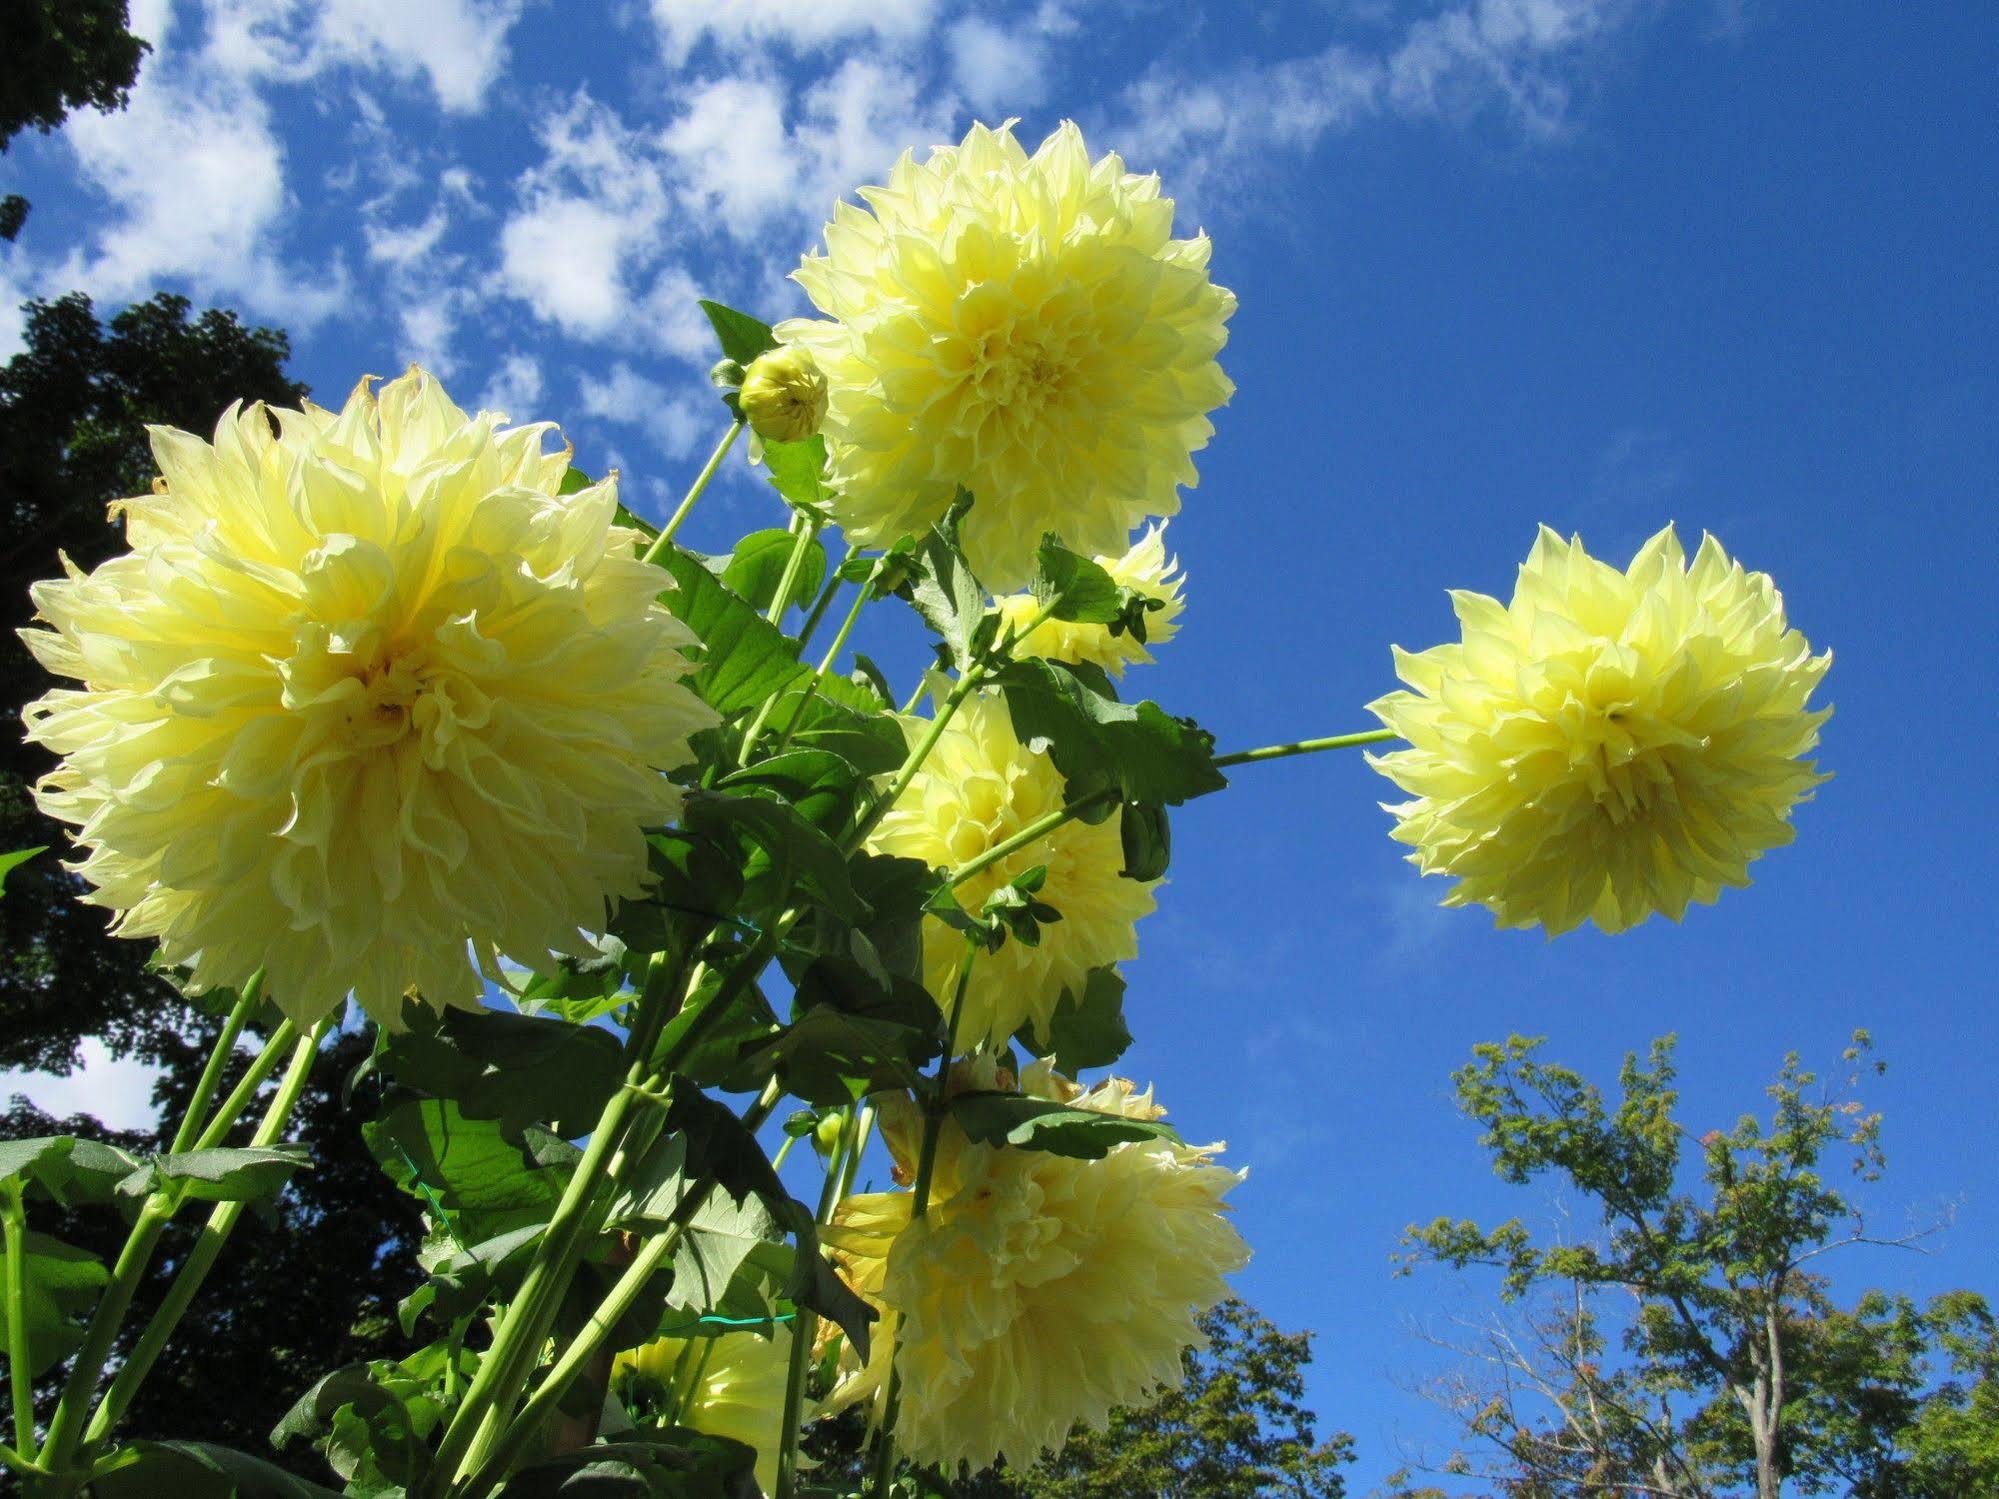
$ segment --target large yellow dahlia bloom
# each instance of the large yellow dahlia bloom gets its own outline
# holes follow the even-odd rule
[[[825,230],[825,255],[808,255],[793,275],[825,318],[779,324],[778,338],[809,349],[829,382],[828,440],[837,519],[856,543],[882,545],[939,519],[962,484],[976,499],[962,531],[967,557],[988,588],[1011,590],[1026,582],[1041,535],[1052,530],[1082,554],[1115,554],[1142,518],[1175,513],[1179,487],[1197,482],[1191,455],[1213,435],[1208,416],[1234,389],[1216,362],[1236,299],[1208,278],[1208,238],[1173,239],[1174,202],[1160,196],[1157,177],[1131,175],[1114,153],[1092,163],[1078,128],[1065,122],[1030,158],[1010,131],[975,125],[959,147],[937,147],[923,163],[905,153],[884,186],[860,190],[868,210],[840,203]]]
[[[1247,1263],[1249,1251],[1228,1220],[1222,1198],[1243,1176],[1213,1163],[1221,1145],[1190,1147],[1162,1139],[1116,1145],[1099,1161],[974,1143],[948,1121],[940,1137],[927,1213],[918,1220],[909,1191],[857,1195],[842,1202],[824,1236],[856,1290],[883,1310],[868,1367],[850,1370],[827,1404],[833,1410],[879,1394],[892,1358],[900,1376],[896,1442],[917,1462],[984,1469],[1002,1456],[1018,1467],[1061,1445],[1076,1424],[1100,1426],[1112,1407],[1135,1404],[1182,1379],[1182,1353],[1203,1341],[1195,1319],[1228,1294],[1224,1277]],[[1022,1078],[1023,1091],[1079,1107],[1144,1120],[1162,1116],[1151,1095],[1115,1078],[1086,1092],[1039,1063]],[[906,1098],[883,1112],[884,1135],[905,1175],[913,1163],[921,1124]]]
[[[1831,710],[1806,706],[1831,663],[1786,623],[1782,599],[1767,574],[1746,572],[1708,535],[1690,567],[1671,526],[1651,538],[1622,572],[1544,527],[1508,604],[1468,591],[1452,595],[1464,639],[1416,654],[1395,650],[1397,675],[1409,685],[1370,706],[1411,748],[1369,758],[1415,800],[1389,807],[1419,869],[1459,880],[1443,904],[1487,906],[1502,927],[1543,926],[1553,935],[1590,920],[1609,933],[1630,928],[1657,911],[1679,921],[1690,902],[1713,903],[1722,886],[1746,886],[1748,863],[1792,839],[1791,810],[1825,779],[1806,756]]]
[[[1010,937],[996,953],[980,953],[971,970],[957,1037],[960,1052],[984,1043],[1002,1044],[1029,1019],[1043,1037],[1066,988],[1080,997],[1089,970],[1136,956],[1135,922],[1156,906],[1151,893],[1158,882],[1124,879],[1119,813],[1093,826],[1074,820],[984,869],[955,891],[960,906],[976,915],[992,892],[1035,866],[1046,866],[1047,880],[1036,898],[1060,912],[1062,920],[1043,926],[1036,947]],[[917,859],[934,868],[954,869],[976,858],[1066,802],[1064,779],[1047,753],[1029,748],[1017,738],[1005,700],[995,693],[968,698],[947,726],[920,771],[867,840],[871,851]],[[942,920],[924,919],[925,987],[948,1011],[966,939]],[[905,719],[905,732],[912,747],[929,727],[927,720]]]
[[[1147,664],[1153,660],[1146,645],[1163,643],[1174,636],[1185,603],[1180,593],[1186,579],[1178,570],[1178,561],[1166,553],[1163,524],[1150,527],[1122,556],[1099,556],[1094,559],[1118,584],[1160,602],[1162,607],[1145,614],[1147,641],[1141,644],[1130,632],[1113,635],[1107,625],[1048,619],[1015,642],[1013,653],[1072,663],[1092,663],[1119,677],[1128,664]],[[1030,593],[1019,593],[997,600],[1003,623],[1017,630],[1024,627],[1040,614],[1042,604]]]
[[[658,1413],[667,1422],[738,1441],[756,1450],[756,1481],[767,1495],[775,1494],[792,1332],[786,1325],[769,1337],[753,1331],[728,1332],[714,1337],[666,1337],[616,1356],[613,1376],[641,1375],[651,1382],[666,1404]]]
[[[635,532],[617,525],[615,479],[559,496],[569,452],[545,452],[546,424],[506,429],[496,413],[469,417],[415,368],[375,392],[364,380],[339,412],[230,408],[209,441],[155,427],[156,493],[122,504],[130,552],[32,590],[45,629],[23,632],[43,666],[82,685],[52,691],[25,711],[31,737],[64,758],[36,790],[42,810],[76,826],[92,902],[117,910],[120,935],[158,938],[165,963],[189,966],[197,986],[237,985],[267,967],[267,993],[302,1024],[331,1012],[351,991],[375,1018],[394,1024],[406,990],[436,1005],[475,1005],[497,954],[529,966],[591,951],[581,933],[602,928],[607,896],[638,893],[647,865],[642,829],[675,816],[682,796],[661,772],[687,759],[687,736],[714,718],[682,682],[689,634],[655,602],[663,575],[634,556]]]

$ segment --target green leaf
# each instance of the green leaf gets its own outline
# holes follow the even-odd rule
[[[695,690],[718,712],[727,715],[758,706],[767,697],[804,677],[810,669],[798,661],[798,643],[764,619],[760,612],[721,581],[688,552],[670,545],[658,560],[678,586],[663,599],[670,611],[691,629],[702,644],[702,663],[694,679]]]
[[[680,1063],[678,1071],[703,1086],[717,1085],[738,1071],[740,1057],[779,1031],[777,1018],[760,989],[753,984],[736,994],[726,1013],[707,1026],[701,1038]],[[723,974],[711,971],[696,994],[690,997],[679,1012],[663,1029],[653,1055],[658,1058],[673,1050],[712,1003],[723,985]]]
[[[823,956],[806,968],[797,985],[794,1020],[783,1032],[744,1059],[735,1082],[739,1086],[774,1072],[792,1095],[820,1106],[844,1105],[865,1092],[918,1085],[924,1065],[942,1051],[941,1016],[929,993],[915,979],[868,973],[858,962]]]
[[[1143,881],[1156,880],[1164,876],[1170,864],[1170,833],[1166,810],[1161,806],[1145,803],[1126,803],[1121,810],[1120,831],[1124,863],[1120,873],[1123,877]]]
[[[794,889],[805,891],[847,921],[865,920],[867,907],[854,892],[843,855],[832,839],[787,803],[753,795],[726,796],[694,791],[686,797],[682,822],[697,833],[720,838],[732,835],[762,851],[763,861],[752,861],[749,872],[752,885],[767,873],[767,904],[789,905]]]
[[[752,532],[737,543],[721,576],[723,582],[757,610],[768,612],[798,539],[790,530],[773,528]],[[803,560],[786,599],[786,607],[810,603],[823,582],[828,560],[824,548],[816,539],[807,542]]]
[[[786,1221],[797,1241],[791,1278],[783,1293],[797,1306],[810,1311],[840,1327],[864,1365],[869,1357],[870,1327],[878,1313],[852,1290],[820,1251],[816,1225],[810,1212],[794,1200]]]
[[[1120,1117],[1012,1093],[972,1090],[955,1096],[950,1103],[951,1114],[970,1139],[980,1143],[1039,1150],[1080,1159],[1100,1159],[1119,1143],[1155,1139],[1177,1140],[1175,1133],[1163,1124]]]
[[[961,519],[971,503],[971,496],[960,488],[956,501],[942,518],[917,540],[910,558],[911,570],[896,592],[908,601],[943,640],[953,665],[962,671],[974,661],[987,611],[985,591],[964,558],[958,532]]]
[[[709,319],[718,339],[723,355],[747,368],[759,355],[777,346],[777,340],[769,325],[751,316],[711,300],[701,299],[698,304]]]
[[[761,1499],[754,1476],[755,1451],[744,1444],[678,1427],[671,1427],[616,1442],[601,1442],[520,1469],[495,1492],[494,1499]]]
[[[704,1312],[720,1307],[727,1299],[735,1275],[753,1249],[762,1243],[780,1239],[783,1234],[767,1207],[753,1197],[737,1204],[718,1192],[710,1192],[695,1212],[676,1247],[670,1305],[683,1311]]]
[[[468,1120],[451,1100],[405,1099],[361,1127],[364,1140],[393,1182],[449,1221],[460,1239],[472,1244],[530,1223],[545,1223],[560,1200],[566,1177],[558,1168],[527,1168],[521,1148],[506,1141],[496,1120]]]
[[[718,840],[679,826],[650,834],[649,875],[653,889],[641,900],[620,902],[610,929],[633,953],[646,954],[670,950],[684,953],[708,937],[717,925],[731,923],[743,892],[742,860],[733,837]]]
[[[716,784],[719,790],[760,785],[784,800],[809,822],[831,836],[839,836],[850,823],[868,779],[851,762],[829,749],[800,745],[722,777]]]
[[[192,1150],[155,1157],[125,1179],[118,1190],[139,1197],[166,1185],[177,1189],[186,1197],[205,1200],[249,1202],[277,1194],[297,1170],[311,1167],[310,1152],[303,1146],[284,1145],[265,1147],[224,1147]]]
[[[1124,611],[1126,590],[1098,563],[1065,548],[1054,533],[1045,534],[1036,555],[1036,570],[1029,586],[1034,597],[1045,607],[1053,605],[1052,618],[1065,621],[1108,624],[1118,620]]]
[[[0,854],[0,891],[4,891],[7,879],[12,871],[45,851],[48,846],[44,845]]]
[[[593,485],[596,481],[583,470],[571,465],[565,472],[557,491],[558,495],[566,495],[578,492]]]
[[[535,1248],[545,1231],[545,1224],[535,1223],[522,1226],[453,1253],[430,1267],[428,1281],[403,1301],[399,1310],[405,1336],[411,1335],[416,1316],[425,1312],[445,1325],[471,1313],[488,1300],[509,1300],[525,1273]]]
[[[41,1181],[46,1173],[59,1173],[76,1141],[74,1136],[58,1136],[6,1141],[0,1141],[0,1181]]]
[[[789,748],[816,748],[839,754],[861,774],[872,777],[898,769],[909,751],[902,727],[870,693],[841,678],[828,675],[808,699],[802,686],[786,690],[775,703],[765,731],[773,743],[789,731]]]
[[[217,1445],[197,1442],[140,1440],[126,1443],[118,1450],[114,1465],[93,1474],[89,1490],[98,1499],[340,1499],[340,1492],[301,1478],[261,1458]]]
[[[823,436],[816,435],[799,442],[764,441],[762,455],[769,482],[788,503],[817,513],[832,499],[833,491],[824,481],[827,457]]]
[[[1189,720],[1171,717],[1155,703],[1121,704],[1100,668],[1029,658],[1009,663],[991,678],[1005,693],[1016,734],[1024,742],[1046,739],[1049,752],[1066,780],[1071,799],[1114,786],[1126,802],[1173,805],[1227,786],[1214,764],[1213,737]]]
[[[30,1373],[37,1376],[68,1358],[83,1342],[84,1320],[94,1307],[110,1275],[95,1255],[31,1229],[21,1236],[26,1297],[24,1312]],[[5,1299],[0,1297],[0,1352],[12,1345]]]
[[[466,1119],[498,1119],[504,1139],[515,1142],[529,1123],[544,1124],[561,1137],[586,1134],[623,1078],[620,1044],[607,1030],[486,1007],[476,1011],[451,1009],[440,1016],[414,1003],[406,1008],[407,1030],[382,1034],[378,1043],[380,1066],[392,1080],[417,1092],[454,1101]]]
[[[685,1171],[689,1177],[710,1179],[738,1202],[755,1195],[776,1212],[791,1200],[759,1142],[733,1110],[703,1093],[687,1079],[676,1075],[666,1129],[685,1135]]]
[[[1066,988],[1050,1021],[1046,1042],[1037,1036],[1031,1024],[1017,1035],[1028,1051],[1038,1056],[1053,1056],[1058,1070],[1072,1077],[1084,1069],[1114,1065],[1134,1040],[1123,1016],[1124,981],[1113,966],[1090,969],[1081,998]]]

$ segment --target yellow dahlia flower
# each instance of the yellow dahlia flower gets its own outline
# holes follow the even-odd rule
[[[997,953],[979,955],[972,969],[958,1033],[959,1050],[1004,1042],[1028,1019],[1043,1036],[1066,988],[1081,995],[1088,970],[1136,955],[1135,922],[1156,906],[1151,893],[1158,882],[1124,879],[1119,814],[1093,826],[1074,820],[990,866],[955,891],[961,907],[976,914],[994,890],[1036,866],[1047,866],[1046,882],[1035,898],[1060,912],[1062,920],[1042,926],[1037,947],[1009,938]],[[1002,696],[976,695],[963,703],[910,785],[869,837],[868,848],[880,853],[915,858],[934,868],[957,868],[1065,804],[1064,780],[1049,755],[1021,744]],[[965,944],[963,936],[936,917],[924,918],[925,984],[947,1011]],[[925,720],[905,719],[904,728],[912,747],[929,727]]]
[[[1119,584],[1162,603],[1163,607],[1145,614],[1147,642],[1141,643],[1128,632],[1114,636],[1106,625],[1048,619],[1015,643],[1014,653],[1073,663],[1093,663],[1114,676],[1121,676],[1127,664],[1147,664],[1153,660],[1146,645],[1166,642],[1177,632],[1177,621],[1185,605],[1180,593],[1185,580],[1176,560],[1166,555],[1162,525],[1154,525],[1120,557],[1100,556],[1094,559]],[[1001,598],[997,604],[1005,624],[1019,630],[1039,615],[1041,603],[1029,592]]]
[[[917,1462],[984,1469],[1001,1457],[1018,1467],[1061,1445],[1076,1424],[1101,1425],[1112,1407],[1135,1404],[1182,1379],[1182,1352],[1201,1343],[1196,1317],[1228,1294],[1224,1276],[1246,1264],[1249,1252],[1229,1222],[1222,1199],[1242,1175],[1212,1163],[1221,1146],[1187,1147],[1165,1140],[1120,1144],[1098,1161],[974,1144],[949,1121],[940,1138],[927,1213],[916,1220],[909,1191],[859,1195],[842,1202],[824,1236],[856,1289],[883,1310],[869,1366],[851,1370],[827,1403],[832,1411],[878,1394],[892,1358],[899,1373],[898,1444]],[[1120,1079],[1085,1092],[1043,1066],[1021,1079],[1024,1090],[1083,1108],[1148,1120],[1164,1113]],[[912,1104],[884,1111],[884,1135],[906,1175],[920,1130]]]
[[[801,441],[815,435],[823,419],[828,401],[827,382],[803,349],[779,347],[756,357],[743,376],[738,397],[744,417],[758,436],[769,441]]]
[[[546,424],[505,429],[496,414],[467,417],[418,368],[374,392],[364,380],[340,411],[229,409],[209,441],[155,427],[156,493],[122,503],[130,552],[32,590],[45,629],[23,632],[43,666],[82,685],[52,691],[25,711],[31,737],[64,758],[36,790],[43,811],[76,826],[92,902],[115,910],[121,936],[158,939],[164,962],[190,967],[196,986],[239,985],[265,966],[268,994],[302,1024],[331,1012],[351,991],[376,1019],[394,1024],[406,990],[436,1005],[475,1005],[498,954],[529,967],[593,951],[582,934],[602,927],[608,896],[639,893],[647,865],[643,828],[674,817],[682,795],[660,772],[687,760],[687,736],[714,718],[681,682],[690,635],[655,602],[662,575],[634,557],[635,532],[617,525],[615,478],[560,497],[569,451],[545,452]]]
[[[614,1363],[614,1376],[639,1374],[652,1382],[667,1402],[659,1414],[664,1421],[740,1442],[757,1451],[756,1480],[766,1494],[775,1494],[792,1331],[784,1325],[771,1338],[752,1331],[731,1332],[714,1337],[660,1338],[636,1350],[619,1353]]]
[[[1234,390],[1216,362],[1236,299],[1208,278],[1208,238],[1173,239],[1173,201],[1160,196],[1158,178],[1129,174],[1116,154],[1092,163],[1078,128],[1065,122],[1030,158],[1010,131],[975,125],[959,147],[938,147],[921,164],[905,153],[883,187],[861,189],[867,210],[840,203],[825,230],[826,254],[807,256],[794,274],[825,320],[789,320],[775,329],[780,340],[810,349],[831,387],[826,433],[839,521],[854,542],[881,546],[937,520],[962,484],[977,498],[962,530],[967,557],[988,588],[1011,590],[1026,582],[1040,537],[1051,530],[1084,555],[1116,553],[1139,521],[1178,510],[1178,487],[1197,482],[1191,456],[1213,433],[1208,417]]]
[[[1370,708],[1413,747],[1369,759],[1415,800],[1389,807],[1419,869],[1459,880],[1443,904],[1487,906],[1503,928],[1541,924],[1552,935],[1591,920],[1608,933],[1625,930],[1658,911],[1679,921],[1690,902],[1713,903],[1722,886],[1747,886],[1747,864],[1794,837],[1789,814],[1826,778],[1806,758],[1831,710],[1806,707],[1831,662],[1786,624],[1782,598],[1766,574],[1746,572],[1708,535],[1690,567],[1670,525],[1648,541],[1622,573],[1543,527],[1509,604],[1467,591],[1452,595],[1464,638],[1414,655],[1395,650],[1397,674],[1413,690],[1391,693]]]

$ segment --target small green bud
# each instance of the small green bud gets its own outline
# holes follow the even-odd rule
[[[759,355],[744,374],[739,397],[742,412],[755,434],[767,441],[791,442],[805,440],[817,432],[827,410],[828,394],[827,382],[806,351],[794,346],[781,346]]]
[[[712,366],[709,372],[709,378],[712,384],[723,390],[737,390],[742,386],[745,376],[744,366],[732,359],[724,358]]]

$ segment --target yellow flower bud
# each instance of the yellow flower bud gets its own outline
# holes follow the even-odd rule
[[[765,352],[750,365],[743,378],[739,398],[743,414],[756,434],[767,441],[801,441],[816,434],[827,410],[828,384],[809,354],[797,347],[783,346]]]

